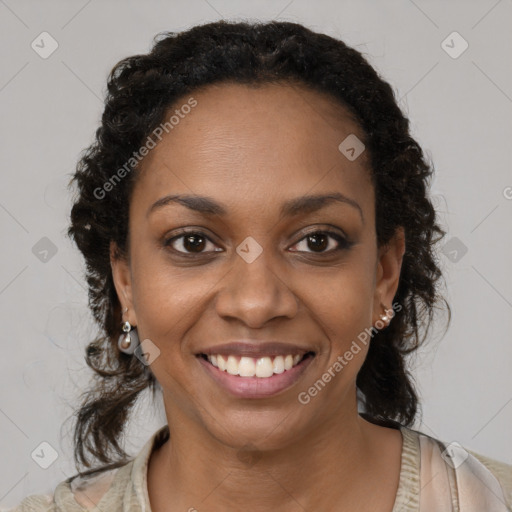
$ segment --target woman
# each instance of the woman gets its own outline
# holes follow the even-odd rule
[[[53,496],[29,496],[18,510],[81,511],[96,507],[106,511],[245,510],[412,511],[512,511],[512,467],[410,429],[418,413],[418,399],[404,360],[424,340],[439,301],[450,311],[438,290],[441,273],[434,255],[435,244],[444,236],[427,193],[432,172],[397,105],[392,90],[358,52],[335,39],[293,23],[231,23],[220,21],[162,37],[149,54],[130,57],[117,64],[109,78],[106,105],[96,141],[82,157],[73,181],[79,186],[69,232],[86,259],[91,309],[105,335],[88,345],[87,361],[98,377],[77,414],[74,452],[79,473],[58,485]],[[132,406],[145,389],[161,391],[168,424],[156,432],[134,459],[128,458],[119,443]]]

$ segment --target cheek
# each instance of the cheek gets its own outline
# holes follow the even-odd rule
[[[343,381],[354,379],[365,359],[371,337],[373,298],[374,293],[373,276],[373,268],[370,261],[360,257],[353,259],[351,264],[335,275],[321,287],[315,288],[315,293],[309,297],[314,297],[314,304],[310,303],[311,310],[315,313],[317,321],[321,326],[330,342],[326,347],[327,352],[324,366],[331,368],[338,375],[342,369],[343,377],[336,380]]]
[[[134,306],[137,316],[137,323],[144,336],[153,339],[158,345],[158,340],[165,329],[170,329],[183,316],[189,301],[188,297],[193,294],[193,285],[187,278],[187,285],[171,267],[163,264],[160,252],[156,250],[150,251],[140,246],[132,251],[132,289]]]
[[[144,269],[140,268],[140,272],[134,271],[134,296],[140,340],[148,339],[158,347],[158,357],[153,360],[150,369],[162,387],[173,392],[173,400],[178,401],[183,409],[190,408],[189,397],[190,389],[187,383],[190,379],[189,368],[193,357],[187,344],[187,334],[198,321],[201,315],[198,298],[206,294],[205,279],[193,278],[186,272],[177,273],[169,268],[154,266],[147,260]]]
[[[371,339],[371,306],[370,301],[371,295],[365,286],[350,288],[340,287],[334,292],[329,294],[330,310],[324,312],[324,316],[316,318],[329,341],[324,346],[326,352],[320,355],[317,368],[308,384],[307,389],[322,389],[323,400],[327,402],[331,400],[338,402],[340,397],[354,385],[357,375],[365,360]]]
[[[180,350],[182,341],[190,329],[206,320],[206,315],[210,315],[208,321],[219,321],[211,307],[219,282],[225,274],[225,269],[207,265],[180,267],[172,264],[166,257],[163,249],[158,250],[142,243],[135,247],[132,256],[132,280],[134,304],[140,335],[153,341],[160,348],[173,353]],[[312,268],[306,273],[302,267],[288,270],[286,278],[289,291],[295,294],[331,342],[331,359],[344,352],[364,329],[371,325],[373,297],[373,262],[369,259],[370,249],[366,239],[352,251],[338,267]]]
[[[349,332],[354,328],[367,326],[372,320],[372,310],[374,290],[373,281],[373,269],[366,265],[361,258],[355,257],[352,263],[331,276],[325,280],[319,281],[314,293],[310,293],[309,298],[313,300],[316,305],[315,310],[322,313],[322,323],[332,327],[334,332]]]
[[[161,342],[166,341],[186,329],[196,320],[195,316],[199,303],[198,298],[205,297],[208,289],[207,282],[204,278],[195,273],[184,273],[180,275],[175,272],[163,272],[153,268],[153,271],[140,276],[134,275],[134,299],[138,322],[147,337],[153,337]]]
[[[343,356],[348,351],[353,351],[354,357],[347,353],[347,360],[353,361],[350,366],[356,370],[363,364],[367,349],[365,330],[371,329],[371,306],[369,303],[369,298],[360,288],[356,293],[350,294],[347,290],[339,296],[335,304],[336,309],[334,311],[334,306],[323,322],[330,340],[330,348],[329,361],[331,365],[339,356]]]

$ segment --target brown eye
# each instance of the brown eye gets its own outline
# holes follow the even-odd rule
[[[297,250],[297,252],[309,252],[321,254],[335,252],[340,250],[349,248],[351,244],[343,237],[337,233],[330,231],[317,231],[308,234],[297,243],[294,247],[300,244],[301,242],[306,241],[305,245],[310,251]],[[334,240],[334,243],[331,241]]]
[[[313,249],[314,251],[318,251],[322,252],[328,248],[329,244],[329,237],[323,233],[318,233],[316,234],[311,234],[306,237],[308,243],[308,247]]]
[[[212,251],[204,251],[208,243],[213,244],[207,236],[200,232],[186,232],[180,235],[170,238],[164,242],[164,246],[170,246],[177,252],[183,254],[200,254]]]
[[[193,234],[183,236],[183,246],[187,251],[196,252],[201,252],[204,248],[206,244],[206,238],[199,235]]]

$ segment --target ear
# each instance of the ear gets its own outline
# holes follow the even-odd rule
[[[113,279],[119,301],[121,305],[121,313],[128,308],[128,311],[123,316],[124,320],[129,321],[132,326],[136,326],[137,322],[136,315],[133,304],[132,285],[131,271],[128,261],[117,254],[117,247],[115,242],[110,242],[110,261]]]
[[[405,236],[403,227],[399,226],[394,235],[390,241],[384,246],[379,248],[378,255],[373,311],[373,324],[379,319],[381,314],[386,314],[383,310],[383,306],[388,310],[391,308],[393,299],[397,291],[398,287],[403,257],[405,250]]]

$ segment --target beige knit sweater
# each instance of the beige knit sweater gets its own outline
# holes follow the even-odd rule
[[[455,445],[450,445],[412,429],[401,427],[403,442],[399,486],[392,512],[512,512],[512,466],[483,456]],[[135,458],[122,467],[102,472],[94,477],[70,478],[60,483],[56,488],[53,495],[31,495],[24,499],[13,511],[18,512],[82,512],[88,510],[99,512],[151,512],[147,488],[147,466],[152,451],[168,439],[169,434],[168,425],[154,433]]]

